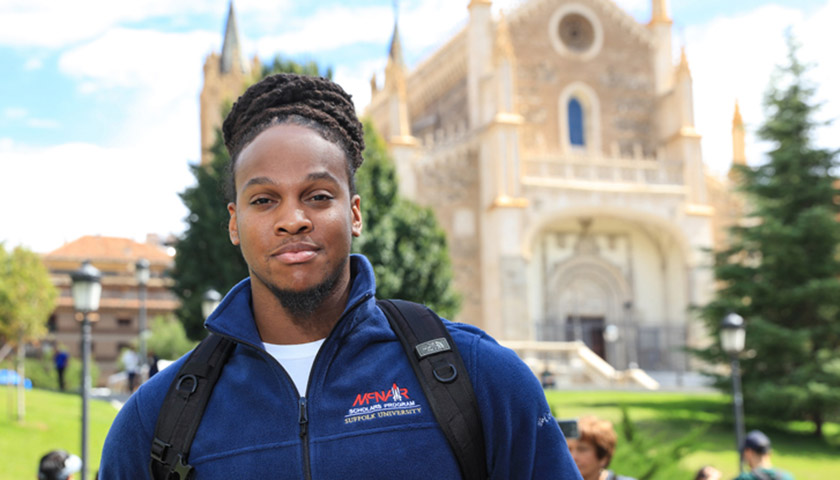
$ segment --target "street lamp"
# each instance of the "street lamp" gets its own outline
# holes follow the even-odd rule
[[[740,373],[739,354],[744,350],[745,342],[745,331],[744,320],[739,314],[729,313],[723,319],[721,323],[721,347],[730,357],[732,374],[733,396],[733,405],[736,428],[736,447],[739,453],[739,471],[743,472],[743,463],[740,453],[745,437],[743,402]]]
[[[135,263],[135,277],[138,283],[139,293],[139,347],[140,363],[141,369],[147,364],[147,350],[146,346],[147,334],[147,322],[146,301],[147,287],[150,277],[150,262],[142,258]]]
[[[82,314],[82,334],[81,343],[83,367],[82,374],[82,460],[81,479],[87,479],[88,455],[88,403],[91,387],[91,382],[89,366],[91,349],[91,329],[89,313],[98,310],[101,293],[101,273],[86,260],[82,264],[79,270],[71,273],[72,284],[71,291],[75,309]]]
[[[221,301],[222,298],[220,293],[213,289],[208,289],[205,293],[202,300],[202,313],[205,319],[207,319],[217,307]]]

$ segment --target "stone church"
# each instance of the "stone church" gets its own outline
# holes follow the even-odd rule
[[[713,283],[706,249],[712,248],[729,220],[717,218],[715,207],[728,209],[727,182],[706,176],[701,153],[700,136],[694,126],[692,79],[686,55],[675,55],[667,0],[653,0],[650,22],[642,24],[609,0],[524,0],[512,11],[493,16],[491,0],[471,0],[467,6],[470,16],[464,28],[411,70],[403,63],[398,24],[394,28],[383,82],[371,79],[372,100],[365,111],[386,139],[396,161],[403,194],[433,208],[448,238],[457,289],[464,298],[458,320],[478,325],[503,342],[580,342],[617,370],[635,366],[652,371],[686,371],[690,365],[680,348],[709,341],[689,307],[707,303]],[[238,54],[232,8],[221,55],[208,57],[202,94],[202,150],[207,151],[213,126],[205,118],[205,100],[223,77],[239,83],[248,73]],[[235,54],[233,63],[219,60]]]

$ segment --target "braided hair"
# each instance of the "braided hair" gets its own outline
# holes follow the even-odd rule
[[[364,139],[363,127],[357,116],[350,96],[337,84],[327,78],[284,73],[269,76],[248,88],[234,104],[223,124],[222,131],[226,148],[231,156],[227,171],[226,192],[229,201],[235,201],[236,192],[234,178],[234,170],[238,157],[242,150],[262,132],[271,126],[289,123],[311,128],[317,132],[326,140],[338,145],[345,154],[351,195],[355,193],[354,174],[363,161]]]

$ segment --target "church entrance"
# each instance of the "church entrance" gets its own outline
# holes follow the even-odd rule
[[[570,315],[567,318],[565,332],[567,341],[576,340],[582,341],[589,348],[603,359],[606,360],[606,348],[604,336],[604,332],[606,325],[604,316],[592,316]]]

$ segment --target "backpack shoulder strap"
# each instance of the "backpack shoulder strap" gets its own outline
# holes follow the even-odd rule
[[[377,304],[384,313],[404,348],[430,406],[458,461],[464,479],[487,479],[487,474],[483,432],[474,390],[465,366],[454,342],[439,316],[423,305],[400,300],[378,300]]]
[[[235,346],[233,341],[211,333],[194,350],[175,376],[164,399],[156,425],[151,451],[150,469],[152,478],[156,480],[186,480],[192,468],[187,462],[191,445],[212,392],[224,366]]]

